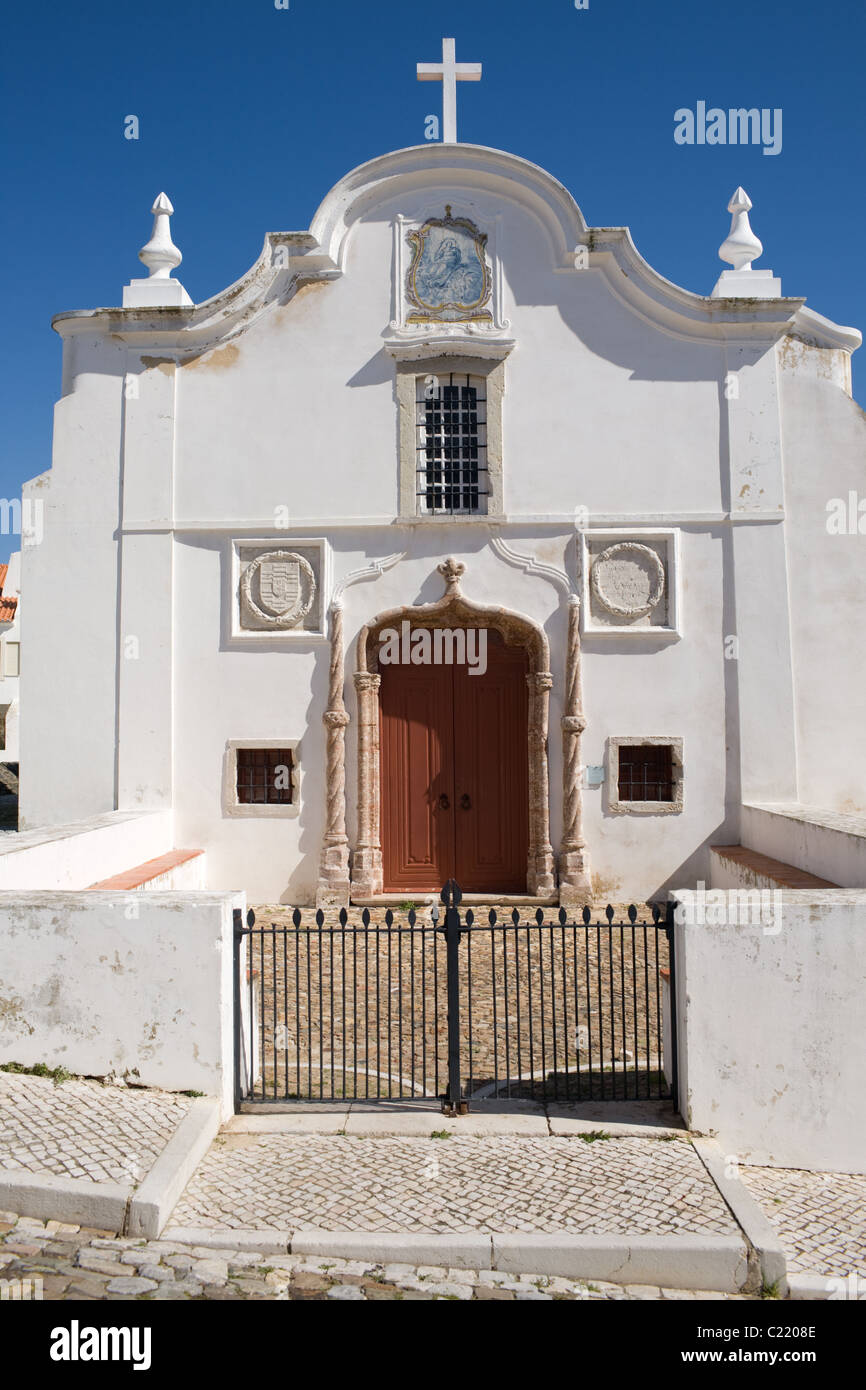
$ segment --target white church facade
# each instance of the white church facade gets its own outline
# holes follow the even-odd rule
[[[254,266],[220,294],[194,305],[170,272],[181,259],[168,232],[171,204],[158,199],[154,235],[141,254],[152,274],[126,288],[123,306],[59,314],[64,367],[51,470],[28,484],[24,496],[42,507],[43,540],[23,553],[31,654],[22,675],[21,830],[28,831],[120,811],[173,811],[175,846],[206,850],[208,889],[245,889],[252,901],[333,904],[419,898],[454,876],[469,894],[569,903],[642,898],[707,877],[710,845],[739,843],[742,805],[809,805],[865,813],[866,726],[854,692],[864,689],[863,573],[856,536],[828,525],[828,503],[866,489],[866,418],[851,397],[850,359],[861,334],[830,322],[749,263],[758,249],[738,190],[726,272],[708,297],[678,288],[643,261],[626,228],[589,227],[572,195],[549,173],[509,153],[449,141],[390,152],[352,171],[326,195],[308,231],[270,233]]]

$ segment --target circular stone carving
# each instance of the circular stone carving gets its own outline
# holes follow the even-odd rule
[[[601,605],[617,617],[636,618],[648,615],[661,599],[665,589],[665,576],[664,567],[656,552],[647,546],[636,542],[621,542],[608,547],[595,559],[591,571],[591,585],[593,593]]]
[[[309,612],[316,594],[316,583],[313,569],[304,557],[294,552],[275,551],[259,555],[244,571],[240,582],[241,598],[255,618],[267,626],[283,628],[296,626]]]

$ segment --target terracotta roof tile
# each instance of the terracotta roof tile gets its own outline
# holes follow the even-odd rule
[[[5,598],[0,595],[0,622],[9,622],[13,620],[17,609],[18,600],[15,598]]]

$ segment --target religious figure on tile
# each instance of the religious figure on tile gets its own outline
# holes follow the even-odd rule
[[[407,275],[407,297],[412,309],[408,316],[408,322],[440,321],[491,320],[490,310],[485,309],[491,294],[491,278],[485,250],[487,237],[468,219],[452,218],[450,204],[443,219],[430,219],[419,229],[407,233],[414,257]]]

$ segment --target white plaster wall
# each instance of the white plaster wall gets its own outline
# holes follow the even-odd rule
[[[313,902],[318,874],[318,856],[324,825],[324,730],[320,717],[326,707],[328,644],[307,640],[288,648],[278,641],[248,645],[228,639],[227,604],[232,600],[224,571],[229,562],[228,545],[221,537],[196,537],[176,545],[177,623],[175,633],[175,740],[174,767],[176,831],[178,845],[207,849],[209,888],[248,890],[253,901]],[[225,815],[222,801],[224,758],[228,739],[301,739],[296,752],[300,767],[300,815],[284,817],[236,817]]]
[[[582,740],[582,757],[586,765],[606,765],[609,736],[674,736],[683,738],[683,810],[681,814],[610,814],[606,786],[584,788],[584,826],[598,895],[613,900],[653,897],[675,882],[708,877],[708,845],[737,837],[739,796],[737,666],[725,658],[726,613],[730,602],[730,529],[684,528],[681,540],[682,593],[681,604],[683,638],[679,641],[588,636],[583,639],[584,707],[588,726]],[[550,736],[555,794],[559,802],[561,773],[560,702],[563,676],[559,676],[553,693],[558,697]]]
[[[292,518],[389,516],[397,510],[397,443],[394,365],[380,344],[392,312],[393,217],[440,210],[453,196],[445,184],[386,201],[368,213],[351,232],[345,274],[334,282],[303,285],[285,306],[272,305],[241,336],[189,361],[177,374],[176,514],[179,522],[222,523],[228,518],[261,520],[286,505]],[[614,297],[599,270],[572,277],[555,273],[545,232],[523,207],[497,201],[506,286],[505,306],[517,347],[506,362],[505,435],[505,500],[508,513],[572,513],[576,505],[613,512],[717,511],[720,507],[719,398],[726,365],[722,344],[686,341],[647,325]],[[489,220],[493,208],[480,196],[463,198],[455,213]]]
[[[20,743],[20,826],[24,829],[56,825],[115,809],[115,744],[118,620],[117,532],[120,510],[122,387],[126,352],[113,337],[87,335],[64,345],[64,393],[55,408],[52,470],[24,486],[24,497],[41,508],[41,540],[22,548],[22,591],[27,595],[29,656],[22,657]]]
[[[134,1074],[143,1084],[173,1090],[197,1090],[220,1098],[226,1115],[233,1109],[233,908],[245,909],[244,895],[187,892],[126,894],[2,892],[0,904],[0,1059],[30,1065],[42,1062],[84,1075]]]
[[[866,1092],[862,1084],[862,1049],[858,1046],[866,977],[866,892],[785,891],[780,895],[781,931],[767,933],[759,925],[676,925],[680,1109],[692,1129],[717,1136],[725,1150],[743,1162],[772,1166],[848,1172],[866,1172]]]
[[[745,804],[742,811],[742,844],[847,888],[866,888],[866,818],[814,808],[795,806],[775,809]]]
[[[835,535],[827,532],[827,502],[855,495],[855,503],[866,501],[866,415],[837,383],[841,372],[838,353],[809,347],[791,338],[780,351],[786,499],[793,642],[796,676],[800,802],[866,815],[866,724],[863,692],[866,687],[866,644],[862,639],[866,592],[866,508],[859,520],[864,533]]]
[[[0,891],[46,889],[79,890],[169,852],[173,847],[173,816],[171,810],[144,815],[117,812],[45,831],[28,831],[0,835]]]
[[[326,708],[329,648],[325,642],[278,639],[252,648],[228,637],[228,544],[218,537],[197,535],[177,545],[174,565],[177,596],[175,730],[176,844],[207,849],[209,888],[244,888],[254,901],[313,902],[324,823],[325,739],[321,716]],[[725,538],[721,530],[693,528],[683,536],[683,640],[587,638],[584,645],[585,762],[603,763],[609,735],[676,735],[685,741],[685,808],[681,815],[610,815],[604,788],[585,790],[586,836],[601,895],[640,899],[659,892],[678,878],[708,876],[707,844],[734,837],[739,802],[736,764],[725,745],[736,747],[736,704],[723,641]],[[490,529],[457,525],[426,528],[347,530],[334,534],[334,580],[404,545],[408,556],[381,577],[348,587],[344,597],[347,729],[347,796],[350,843],[355,835],[357,710],[353,680],[358,632],[377,614],[394,607],[439,599],[445,587],[436,567],[442,554],[455,554],[466,563],[463,591],[480,604],[502,604],[528,616],[544,628],[550,644],[552,676],[549,743],[552,841],[556,851],[561,835],[561,720],[565,675],[566,600],[559,588],[503,562],[489,546]],[[301,807],[297,818],[237,818],[226,815],[221,804],[223,761],[228,739],[300,739]],[[509,545],[574,572],[574,536],[527,527],[506,530]]]

